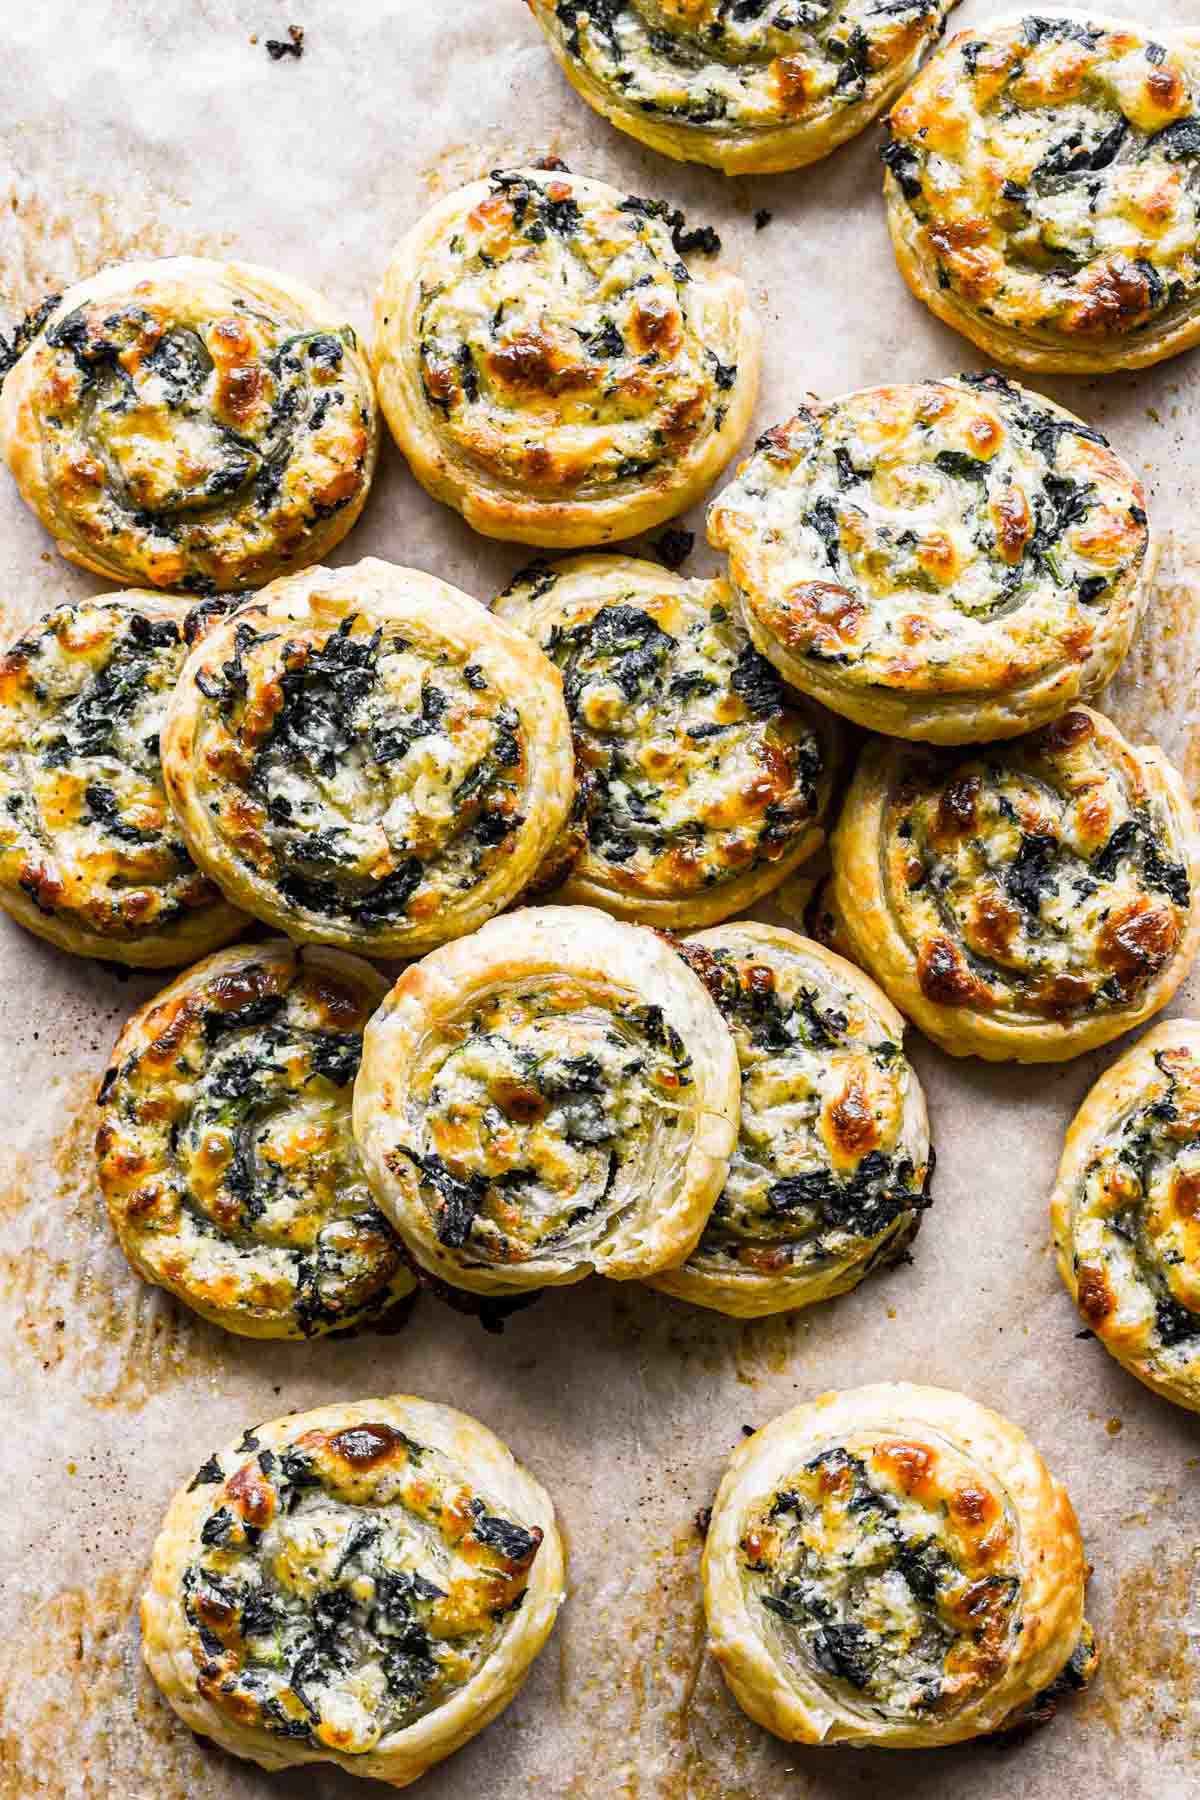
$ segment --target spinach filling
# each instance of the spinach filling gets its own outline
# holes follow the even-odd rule
[[[467,887],[524,821],[512,804],[523,754],[520,717],[512,706],[497,703],[482,668],[470,663],[461,670],[439,657],[422,676],[418,709],[405,711],[389,699],[384,660],[410,650],[406,639],[385,639],[382,625],[366,635],[354,632],[360,616],[352,613],[315,648],[243,621],[235,629],[233,655],[216,671],[199,671],[196,684],[237,734],[252,680],[246,660],[257,647],[279,641],[277,683],[283,698],[266,735],[255,747],[246,789],[265,815],[265,833],[277,863],[277,891],[297,910],[345,918],[368,930],[389,928],[404,916],[414,895],[428,883],[432,863],[464,864],[459,885]],[[404,774],[396,769],[422,741],[447,734],[459,678],[470,696],[487,695],[473,706],[486,714],[490,741],[464,772],[453,793],[455,811],[439,849],[418,851],[400,827],[383,831],[393,866],[379,877],[360,865],[363,833],[384,814]],[[328,790],[344,779],[356,790],[353,801]]]
[[[724,766],[736,773],[739,759],[760,730],[784,719],[786,694],[777,672],[738,630],[728,631],[723,609],[711,609],[707,619],[691,619],[673,636],[641,607],[623,602],[605,606],[573,625],[554,625],[542,646],[563,673],[564,694],[582,764],[589,770],[583,809],[588,840],[596,854],[617,866],[643,866],[676,850],[686,857],[692,885],[715,883],[732,873],[723,851],[726,837],[754,834],[763,853],[775,857],[807,826],[816,810],[823,757],[815,734],[770,740],[789,767],[793,792],[746,819],[741,830],[709,824],[686,809],[686,792],[662,788],[638,757],[638,736],[663,732],[663,696],[675,703],[671,735],[690,750],[712,742],[715,754],[695,767],[705,781]],[[611,686],[619,690],[626,707],[612,724],[594,722],[589,706]],[[725,718],[720,699],[731,692],[742,702],[746,719]]]
[[[864,1459],[839,1446],[823,1452],[806,1464],[794,1484],[776,1494],[765,1517],[778,1535],[779,1548],[766,1563],[750,1554],[744,1541],[745,1566],[764,1609],[797,1638],[815,1667],[869,1699],[901,1713],[927,1714],[955,1689],[946,1662],[964,1633],[948,1611],[967,1580],[951,1553],[930,1530],[927,1509],[911,1514],[891,1493],[876,1487]],[[1020,1602],[1020,1582],[1015,1576],[994,1575],[984,1578],[978,1612],[983,1630],[1007,1636]],[[852,1534],[854,1547],[829,1560],[819,1545],[827,1532]]]

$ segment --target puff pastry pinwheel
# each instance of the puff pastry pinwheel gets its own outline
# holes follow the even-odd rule
[[[863,752],[832,842],[835,910],[856,958],[925,1034],[952,1055],[1036,1063],[1064,1059],[1110,1041],[1164,1007],[1183,978],[1200,940],[1200,843],[1182,780],[1158,749],[1131,747],[1108,719],[1078,707],[1037,734],[955,753],[875,740]]]
[[[890,114],[885,181],[888,222],[899,266],[910,288],[936,315],[1000,361],[1036,371],[1090,373],[1146,366],[1200,342],[1200,31],[1143,26],[1099,13],[1055,7],[1048,16],[1010,13],[960,33],[933,57]]]
[[[558,897],[600,905],[622,917],[672,927],[706,924],[746,908],[821,847],[840,745],[834,720],[785,688],[742,629],[726,582],[689,580],[650,563],[623,556],[587,556],[525,570],[495,603],[495,612],[529,632],[561,671],[575,742],[584,831],[571,821],[575,855],[565,857],[567,879]]]
[[[454,1285],[485,1294],[571,1283],[595,1272],[619,1279],[640,1278],[686,1259],[723,1184],[737,1135],[739,1075],[733,1038],[697,975],[663,938],[591,908],[547,906],[512,912],[405,970],[367,1029],[354,1099],[354,1131],[375,1196],[422,1267]]]
[[[419,222],[396,251],[377,298],[373,363],[383,412],[418,482],[488,536],[568,549],[634,535],[682,511],[701,496],[729,461],[749,423],[757,389],[760,331],[740,279],[723,270],[691,271],[673,241],[671,209],[576,175],[505,170],[446,197]]]
[[[837,955],[787,929],[750,922],[718,926],[685,940],[682,951],[705,982],[734,1035],[741,1071],[740,1133],[727,1178],[698,1246],[686,1263],[651,1278],[651,1286],[735,1316],[751,1317],[792,1309],[848,1291],[911,1242],[926,1206],[934,1164],[923,1092],[902,1048],[903,1020],[870,979]]]
[[[110,266],[59,296],[0,390],[0,448],[21,492],[66,557],[110,579],[197,594],[256,588],[283,571],[315,563],[347,534],[365,503],[377,454],[378,424],[369,366],[353,331],[319,294],[287,277],[254,265],[183,257]]]
[[[268,1770],[327,1761],[352,1774],[404,1788],[490,1723],[517,1693],[550,1632],[563,1597],[564,1557],[550,1497],[491,1432],[465,1413],[407,1395],[324,1407],[255,1427],[208,1459],[170,1505],[156,1543],[142,1608],[143,1658],[167,1701],[190,1728]]]
[[[1060,1274],[1087,1325],[1110,1353],[1143,1383],[1181,1406],[1200,1412],[1200,1020],[1172,1019],[1151,1029],[1096,1082],[1069,1128],[1051,1204],[1055,1248]]]
[[[145,1279],[165,1287],[207,1319],[245,1336],[293,1338],[317,1336],[375,1316],[414,1288],[399,1243],[373,1202],[351,1133],[351,1099],[365,1022],[388,989],[386,981],[365,963],[338,950],[277,942],[228,949],[196,965],[133,1015],[120,1034],[99,1091],[98,1174],[113,1225],[129,1261]]]
[[[0,905],[25,927],[62,949],[123,964],[152,967],[183,963],[236,937],[249,923],[195,867],[167,806],[158,744],[168,702],[187,654],[187,636],[196,632],[185,601],[131,590],[101,599],[64,602],[28,628],[0,660]]]
[[[526,0],[562,68],[580,95],[614,125],[662,154],[739,174],[785,171],[820,159],[865,127],[912,76],[925,49],[936,41],[956,0],[815,0],[623,0]]]
[[[572,739],[557,671],[525,635],[494,618],[476,601],[432,576],[369,558],[349,568],[311,570],[279,580],[211,629],[184,667],[163,735],[163,766],[171,801],[195,859],[232,900],[293,937],[388,955],[411,955],[472,929],[519,894],[566,819],[574,794]]]
[[[767,432],[709,511],[709,540],[729,553],[729,570],[755,644],[792,684],[858,723],[894,736],[956,744],[1018,734],[1050,720],[1110,679],[1129,646],[1145,600],[1151,564],[1143,487],[1098,431],[995,373],[864,390],[829,402],[810,401],[782,426]]]
[[[903,1749],[952,1744],[1016,1725],[1052,1698],[1087,1684],[1098,1662],[1093,1635],[1083,1616],[1085,1564],[1078,1526],[1067,1493],[1017,1426],[959,1393],[907,1383],[881,1383],[820,1396],[781,1415],[745,1442],[730,1461],[713,1508],[702,1565],[710,1646],[737,1701],[756,1721],[786,1740]]]

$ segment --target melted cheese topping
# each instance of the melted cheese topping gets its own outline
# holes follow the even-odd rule
[[[123,1246],[140,1271],[231,1329],[272,1336],[315,1336],[379,1312],[412,1287],[396,1238],[371,1199],[351,1132],[350,1099],[361,1055],[361,1033],[385,986],[364,963],[278,947],[224,954],[194,971],[130,1021],[100,1089],[101,1120],[97,1141],[100,1183]]]
[[[1164,792],[1122,740],[1098,733],[1088,714],[1074,711],[1038,735],[955,755],[894,749],[878,846],[888,906],[911,951],[922,995],[935,1005],[1007,1017],[1038,1017],[1065,1025],[1080,1017],[1135,1008],[1185,940],[1193,901],[1187,842]]]
[[[795,0],[528,0],[535,16],[565,63],[606,92],[619,115],[629,113],[672,126],[685,140],[684,153],[699,160],[721,160],[705,152],[703,139],[749,140],[880,103],[925,45],[935,41],[955,0]]]
[[[113,951],[213,917],[212,944],[235,935],[243,922],[195,867],[167,806],[159,757],[159,735],[170,696],[187,654],[183,608],[175,618],[124,599],[61,605],[25,633],[0,660],[0,889],[31,902],[38,913],[112,944]]]
[[[635,912],[639,900],[683,900],[705,895],[788,858],[778,873],[818,847],[830,792],[831,744],[816,715],[790,694],[732,616],[727,586],[662,577],[658,586],[650,565],[619,559],[607,581],[603,564],[575,583],[569,563],[560,571],[535,565],[508,589],[498,605],[503,617],[531,613],[525,624],[563,674],[564,696],[571,719],[582,804],[574,878],[610,891]]]
[[[1054,684],[1055,705],[1107,680],[1122,658],[1135,629],[1148,534],[1142,486],[1096,430],[995,374],[866,390],[832,402],[802,407],[788,423],[767,433],[709,512],[709,539],[730,554],[730,572],[761,648],[779,659],[788,676],[854,717],[864,713],[882,689],[923,701],[1002,695],[1019,730],[1025,691],[1066,675],[1071,689]]]
[[[133,280],[126,291],[106,291],[57,310],[27,353],[35,365],[31,400],[56,530],[107,572],[165,589],[204,594],[261,585],[282,563],[298,566],[317,560],[357,515],[371,480],[376,440],[375,403],[369,372],[351,326],[323,327],[283,290],[271,295],[262,282],[241,283],[234,268],[198,262],[193,283],[172,276],[169,262],[161,279]],[[344,528],[327,523],[344,512]]]
[[[1167,1384],[1195,1382],[1200,1375],[1200,1045],[1160,1048],[1137,1097],[1096,1136],[1080,1177],[1069,1197],[1070,1254],[1080,1311],[1089,1326],[1121,1360],[1137,1359]]]
[[[565,976],[513,984],[425,1043],[412,1082],[409,1130],[416,1149],[396,1149],[386,1159],[398,1178],[416,1186],[436,1237],[468,1266],[511,1265],[549,1256],[575,1263],[585,1261],[637,1205],[642,1207],[675,1172],[666,1164],[695,1091],[691,1056],[659,1006]]]
[[[980,1698],[1003,1673],[1021,1626],[1020,1532],[1007,1498],[990,1474],[964,1452],[932,1435],[895,1437],[865,1429],[823,1449],[748,1512],[741,1541],[742,1579],[767,1641],[781,1661],[796,1663],[832,1695],[900,1721],[948,1715]]]
[[[912,1239],[926,1206],[934,1163],[915,1075],[891,1029],[866,1005],[858,989],[838,980],[826,961],[806,953],[805,941],[763,943],[731,926],[681,947],[711,992],[734,1036],[741,1072],[741,1127],[728,1178],[688,1268],[699,1276],[751,1273],[796,1280],[791,1304],[850,1288]]]
[[[891,114],[892,141],[886,151],[889,203],[911,215],[920,257],[965,308],[1024,335],[1091,344],[1120,340],[1165,323],[1200,302],[1200,59],[1194,45],[1153,38],[1136,27],[1091,25],[1082,16],[1070,20],[1032,16],[957,35],[927,66]]]
[[[216,843],[211,860],[227,864],[247,885],[244,903],[291,930],[299,920],[310,935],[402,939],[404,932],[454,935],[454,914],[508,861],[519,844],[535,797],[523,695],[505,692],[465,645],[413,620],[401,627],[366,603],[334,622],[318,605],[295,621],[249,605],[205,641],[203,660],[191,671],[198,717],[187,751],[186,781],[193,785]]]
[[[193,1484],[215,1488],[182,1580],[183,1604],[198,1691],[230,1720],[317,1748],[360,1756],[455,1696],[499,1645],[523,1599],[543,1531],[521,1525],[492,1506],[449,1458],[385,1424],[366,1423],[336,1432],[309,1429],[281,1450],[261,1449],[250,1431],[239,1448],[259,1451],[228,1476],[216,1458],[203,1465]]]
[[[674,247],[665,204],[623,196],[604,184],[523,173],[495,175],[483,196],[470,189],[471,204],[446,218],[421,261],[413,333],[427,426],[447,453],[472,471],[472,479],[548,500],[595,500],[673,482],[678,467],[723,429],[738,371],[738,318],[726,308],[707,309],[707,284],[690,272]]]

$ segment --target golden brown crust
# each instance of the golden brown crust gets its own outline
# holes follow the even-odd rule
[[[956,0],[914,0],[906,7],[881,8],[875,0],[844,0],[835,8],[767,11],[766,6],[731,7],[726,0],[634,0],[611,13],[582,1],[526,0],[564,73],[584,99],[619,129],[667,156],[714,166],[729,174],[769,173],[796,168],[818,160],[863,129],[912,76],[926,48],[937,39]]]
[[[643,1277],[686,1259],[723,1184],[737,1131],[739,1082],[736,1052],[729,1031],[699,978],[662,937],[590,908],[546,906],[509,913],[406,970],[367,1028],[354,1102],[354,1132],[377,1200],[422,1266],[453,1284],[486,1294],[579,1281],[594,1271],[620,1280]]]
[[[557,671],[533,644],[460,591],[424,573],[369,559],[348,568],[312,570],[275,582],[211,630],[184,667],[163,735],[163,767],[171,800],[193,855],[227,894],[291,938],[407,957],[470,930],[516,898],[566,818],[574,794],[571,736]]]
[[[640,532],[684,510],[709,487],[734,453],[750,419],[757,389],[760,331],[740,280],[723,270],[689,269],[672,244],[668,209],[580,176],[523,170],[501,173],[447,196],[414,227],[392,258],[377,299],[373,361],[383,412],[418,481],[484,535],[561,548],[603,543]]]
[[[249,923],[194,866],[166,804],[158,736],[193,630],[186,601],[135,590],[98,599],[63,603],[27,629],[0,659],[0,904],[17,922],[63,950],[134,966],[159,967],[183,963],[239,935]]]
[[[733,597],[726,582],[689,580],[632,557],[595,555],[531,566],[494,603],[497,614],[528,632],[560,669],[573,731],[582,804],[552,856],[563,875],[538,887],[561,901],[598,905],[620,917],[674,929],[711,923],[751,906],[820,848],[840,752],[840,732],[830,715],[785,689],[737,621]]]
[[[549,1496],[490,1431],[464,1413],[409,1396],[334,1404],[255,1427],[207,1460],[171,1504],[156,1542],[142,1610],[143,1655],[166,1700],[191,1728],[268,1770],[322,1762],[402,1788],[475,1735],[513,1699],[552,1628],[563,1594],[563,1553]]]
[[[1089,1329],[1122,1365],[1154,1391],[1192,1411],[1200,1411],[1200,1021],[1172,1018],[1149,1031],[1096,1081],[1068,1129],[1051,1204],[1054,1244],[1060,1274]]]
[[[1003,1728],[1062,1676],[1082,1686],[1097,1660],[1083,1612],[1085,1568],[1078,1527],[1066,1492],[1016,1425],[959,1394],[908,1383],[883,1383],[818,1397],[785,1413],[747,1441],[733,1457],[719,1489],[706,1539],[703,1574],[711,1648],[739,1705],[776,1735],[808,1743],[915,1748],[959,1742]]]
[[[837,909],[858,961],[871,972],[901,1011],[950,1054],[1027,1062],[1058,1061],[1109,1041],[1164,1007],[1187,972],[1200,938],[1200,849],[1192,810],[1180,777],[1158,749],[1130,747],[1109,719],[1078,706],[1054,724],[1026,738],[954,752],[873,740],[861,756],[832,844]]]
[[[709,541],[729,553],[729,573],[755,644],[793,685],[861,725],[896,736],[946,743],[973,742],[1020,734],[1048,721],[1110,680],[1127,650],[1147,598],[1153,564],[1142,484],[1097,431],[1062,408],[993,373],[863,390],[829,402],[809,401],[792,419],[764,434],[709,512]]]
[[[241,1335],[263,1338],[313,1337],[375,1317],[414,1288],[398,1242],[372,1200],[351,1134],[350,1105],[363,1028],[388,986],[367,963],[332,949],[276,942],[227,950],[193,967],[134,1014],[121,1031],[99,1090],[98,1179],[123,1250],[144,1279],[164,1286],[205,1318]]]
[[[889,228],[900,269],[912,291],[942,319],[1002,362],[1041,372],[1098,373],[1150,365],[1200,342],[1200,222],[1194,173],[1200,165],[1200,32],[1155,29],[1074,8],[1056,8],[1048,19],[1013,13],[959,34],[934,56],[891,113],[885,190]]]
[[[69,289],[51,308],[0,391],[0,447],[23,496],[69,559],[113,580],[196,594],[258,587],[283,571],[316,563],[346,535],[366,502],[378,449],[377,415],[369,367],[353,331],[319,294],[292,279],[250,264],[182,257],[112,266]]]
[[[850,1290],[913,1240],[928,1202],[933,1159],[923,1090],[902,1049],[904,1021],[867,975],[818,945],[782,927],[738,922],[688,937],[681,947],[712,995],[735,1038],[741,1073],[741,1128],[725,1186],[687,1263],[651,1278],[650,1286],[738,1317],[754,1317],[805,1306]]]

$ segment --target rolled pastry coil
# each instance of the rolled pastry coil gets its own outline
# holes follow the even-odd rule
[[[563,1596],[563,1554],[550,1497],[491,1432],[466,1414],[408,1395],[327,1406],[254,1427],[207,1459],[170,1505],[155,1545],[142,1611],[143,1655],[166,1700],[191,1729],[268,1770],[324,1762],[350,1773],[405,1787],[487,1725],[516,1694],[550,1631]]]
[[[290,278],[252,264],[181,257],[111,266],[48,301],[25,327],[26,349],[4,382],[0,403],[0,448],[23,496],[69,559],[112,580],[197,595],[259,587],[283,571],[316,563],[348,533],[367,499],[378,448],[377,414],[369,364],[352,328],[321,295]]]
[[[732,1037],[702,983],[675,950],[655,934],[590,908],[549,906],[510,913],[405,970],[367,1029],[354,1101],[354,1130],[375,1195],[421,1266],[456,1286],[488,1294],[578,1281],[594,1271],[619,1279],[636,1278],[685,1260],[725,1179],[738,1126],[738,1068]]]
[[[821,1396],[786,1412],[745,1442],[731,1460],[718,1491],[705,1543],[703,1576],[710,1645],[736,1700],[753,1718],[781,1737],[812,1744],[919,1748],[959,1742],[1012,1726],[1055,1694],[1085,1685],[1098,1659],[1083,1613],[1085,1566],[1078,1526],[1065,1490],[1018,1427],[958,1393],[906,1383],[882,1383]]]

